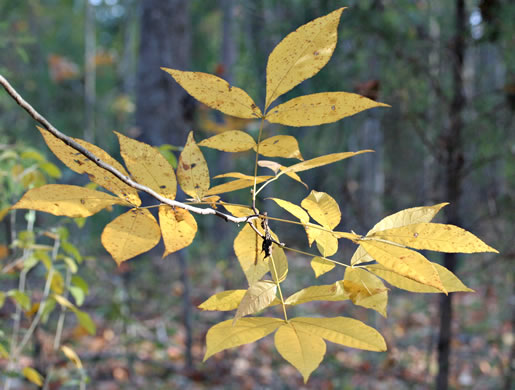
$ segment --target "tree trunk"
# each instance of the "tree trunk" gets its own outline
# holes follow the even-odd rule
[[[454,92],[450,107],[449,117],[450,121],[449,126],[442,139],[445,146],[445,159],[444,164],[445,174],[446,198],[451,204],[446,211],[446,223],[461,226],[459,212],[462,188],[463,168],[464,159],[462,138],[463,124],[463,113],[466,103],[464,94],[463,77],[465,46],[466,22],[465,4],[464,0],[455,0],[455,21],[454,58],[452,71]],[[447,390],[450,368],[450,359],[452,332],[451,328],[453,311],[452,302],[453,293],[442,297],[440,304],[440,330],[438,342],[438,363],[439,369],[435,387],[439,390]],[[444,266],[452,272],[456,270],[457,255],[452,253],[444,255]]]

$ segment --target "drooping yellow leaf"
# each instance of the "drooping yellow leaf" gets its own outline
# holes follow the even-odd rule
[[[432,263],[419,253],[409,249],[377,241],[369,240],[365,241],[360,241],[360,243],[368,254],[379,263],[385,267],[392,270],[401,275],[426,285],[434,287],[446,293],[446,291],[439,277],[438,273]]]
[[[371,273],[361,268],[346,267],[344,282],[344,289],[349,295],[354,304],[375,310],[385,317],[387,316],[386,312],[388,300],[388,290],[382,281]]]
[[[310,218],[306,211],[299,206],[292,203],[288,201],[277,198],[266,198],[272,200],[276,203],[276,204],[290,213],[300,220],[302,223],[306,224],[308,223]]]
[[[448,203],[442,203],[431,206],[416,207],[403,210],[388,216],[379,221],[367,234],[367,237],[375,232],[418,223],[430,222],[434,217],[444,206],[448,205]],[[351,258],[351,264],[354,265],[373,260],[360,245]]]
[[[294,158],[301,160],[303,160],[302,156],[300,152],[298,142],[296,138],[292,136],[284,135],[278,135],[265,139],[259,143],[259,154],[269,157],[273,157]],[[257,146],[255,146],[253,150],[257,150]]]
[[[269,260],[269,265],[270,271],[272,278],[275,282],[280,283],[285,279],[288,273],[288,263],[286,255],[284,251],[281,247],[277,245],[273,245],[271,257],[273,259]]]
[[[267,81],[265,111],[273,101],[283,94],[287,92],[303,81],[315,75],[327,64],[332,55],[337,43],[337,30],[343,7],[329,14],[309,22],[288,35],[276,46],[268,58],[267,69]]]
[[[350,318],[343,317],[323,318],[317,318],[297,317],[289,321],[296,325],[302,325],[303,331],[319,336],[328,341],[353,348],[374,351],[386,351],[387,347],[383,336],[373,328],[360,321]]]
[[[473,234],[459,227],[453,225],[433,223],[419,223],[375,232],[369,236],[395,242],[417,249],[423,249],[442,252],[461,253],[493,252],[498,253],[498,251],[486,244]]]
[[[224,80],[214,75],[198,72],[188,72],[165,68],[160,68],[168,73],[193,97],[208,106],[229,115],[241,118],[248,118],[253,119],[262,117],[262,113],[248,94],[244,90],[232,86]]]
[[[315,241],[317,245],[317,248],[322,255],[322,256],[327,257],[334,255],[338,249],[338,239],[330,232],[324,230],[320,230],[316,235]]]
[[[175,199],[177,188],[177,182],[173,168],[167,160],[156,148],[144,143],[125,136],[115,131],[120,143],[120,151],[126,165],[132,176],[137,182],[150,188],[156,192],[170,199]]]
[[[277,288],[276,284],[269,281],[258,281],[250,285],[239,305],[233,321],[235,323],[244,316],[255,313],[269,306],[276,296]]]
[[[222,184],[213,187],[208,190],[206,194],[207,195],[221,194],[238,190],[245,188],[252,187],[254,184],[254,179],[241,178],[243,179],[238,179]],[[257,176],[256,179],[256,183],[258,184],[270,179],[273,176]]]
[[[177,169],[177,177],[182,190],[187,194],[196,199],[200,199],[205,195],[212,195],[217,193],[208,193],[210,181],[208,166],[204,157],[200,149],[197,145],[193,137],[193,132],[190,132],[188,136],[187,142],[180,156]]]
[[[277,172],[286,170],[286,167],[283,166],[276,162],[272,161],[265,160],[262,160],[258,161],[258,166],[268,168],[275,172],[273,173],[277,175]],[[305,186],[307,190],[308,187],[307,184],[303,182],[299,176],[294,172],[286,172],[285,174],[289,177],[296,181],[300,183]]]
[[[311,262],[311,266],[315,274],[316,279],[317,278],[322,275],[330,271],[335,267],[334,263],[322,258],[317,256],[318,257],[313,257],[313,258]]]
[[[109,223],[104,229],[101,236],[101,241],[103,246],[111,255],[118,265],[127,260],[151,249],[160,241],[161,233],[158,223],[148,209],[131,209],[131,210],[119,216]]]
[[[338,205],[332,197],[326,193],[312,190],[310,194],[301,202],[301,206],[308,211],[310,216],[324,227],[331,230],[335,228],[339,224],[341,217],[341,213]]]
[[[291,322],[281,325],[275,334],[274,340],[276,348],[280,355],[297,369],[302,374],[305,384],[310,375],[319,365],[323,359],[326,351],[326,345],[323,339],[319,336],[310,332],[305,329],[304,323],[291,321]]]
[[[356,152],[346,152],[329,154],[318,157],[295,164],[280,171],[279,175],[283,174],[287,174],[291,172],[299,172],[309,170],[318,167],[326,165],[345,159],[364,153],[373,152],[373,150],[363,150]]]
[[[11,208],[16,209],[31,209],[50,213],[58,216],[79,217],[87,217],[92,215],[105,208],[115,204],[127,204],[126,201],[103,192],[92,190],[84,187],[69,185],[49,184],[41,187],[32,189],[25,193],[21,199]]]
[[[83,155],[54,136],[43,128],[37,127],[42,135],[47,145],[56,156],[68,167],[72,170],[80,174],[87,174],[90,180],[115,194],[135,206],[139,206],[141,202],[136,190],[123,182],[109,172],[100,167]],[[110,155],[100,148],[83,140],[77,139],[73,139],[103,161],[115,168],[124,175],[128,176],[127,172],[120,163],[113,159]]]
[[[227,290],[213,295],[201,304],[197,307],[202,310],[223,311],[229,311],[237,309],[247,290],[239,289],[241,290]]]
[[[255,177],[251,175],[247,175],[239,172],[229,172],[223,174],[217,175],[213,177],[214,179],[225,178],[234,178],[246,180],[253,180],[254,178]]]
[[[310,286],[299,291],[288,297],[285,301],[286,304],[291,305],[296,305],[313,301],[340,301],[349,299],[348,295],[344,290],[342,281],[338,281],[329,285]]]
[[[27,366],[23,368],[22,373],[24,376],[26,378],[31,382],[37,385],[38,386],[42,386],[43,384],[43,377],[36,369]]]
[[[366,267],[375,274],[394,286],[409,291],[419,293],[441,293],[441,291],[433,287],[419,283],[415,281],[402,276],[390,269],[386,268],[380,264],[373,264]],[[459,278],[446,268],[436,263],[431,263],[438,272],[441,281],[447,292],[470,292],[474,291],[463,284]]]
[[[252,208],[243,206],[229,204],[222,202],[224,208],[230,213],[234,216],[238,218],[241,217],[247,217],[255,214]]]
[[[262,240],[248,224],[246,224],[234,240],[234,250],[241,267],[248,281],[249,285],[251,285],[258,281],[264,275],[268,272],[269,268],[268,261],[270,260],[264,258],[265,255],[262,250]],[[254,222],[254,224],[261,232],[262,230],[260,225]]]
[[[61,350],[69,360],[73,362],[78,369],[82,369],[83,367],[82,363],[79,357],[75,351],[70,347],[65,345],[63,345],[62,347],[61,345]]]
[[[224,321],[215,325],[208,330],[206,337],[206,352],[203,361],[205,361],[214,354],[223,350],[254,342],[262,338],[275,331],[284,321],[276,318],[264,317],[253,317],[251,318],[242,318],[233,325],[233,319]]]
[[[385,107],[389,107],[389,105],[372,100],[358,94],[343,92],[326,92],[302,96],[294,99],[275,107],[266,115],[265,119],[272,123],[277,123],[288,126],[300,127],[305,126],[313,126],[335,122],[345,117],[351,116],[368,109],[381,106]]]
[[[227,152],[241,152],[249,150],[255,147],[256,143],[252,137],[248,134],[242,131],[238,130],[229,130],[211,137],[207,139],[205,139],[198,143],[197,145]]]
[[[159,221],[165,249],[163,256],[164,257],[188,246],[192,243],[197,231],[197,224],[192,214],[187,210],[179,208],[175,208],[165,205],[159,206]]]

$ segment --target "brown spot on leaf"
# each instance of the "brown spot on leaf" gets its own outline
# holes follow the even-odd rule
[[[415,239],[416,238],[417,238],[419,234],[416,232],[414,234]]]
[[[181,162],[183,170],[184,168],[184,170],[188,170],[192,167],[184,162]]]
[[[84,204],[87,202],[83,199],[80,199],[81,204],[85,205]]]
[[[335,105],[332,105],[331,108],[332,111],[335,111]]]
[[[318,50],[317,50],[314,52],[313,53],[314,56],[318,56],[320,54]]]

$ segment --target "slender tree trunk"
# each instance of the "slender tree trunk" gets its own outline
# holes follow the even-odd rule
[[[446,198],[451,204],[446,211],[446,224],[461,225],[459,212],[462,188],[463,165],[464,161],[462,140],[463,120],[463,113],[466,103],[464,94],[463,77],[465,46],[466,23],[465,0],[455,0],[455,22],[454,57],[452,72],[453,76],[453,85],[454,91],[449,114],[450,122],[447,130],[443,137],[445,148],[445,157],[444,166],[445,172]],[[439,369],[435,387],[439,390],[447,390],[450,368],[450,359],[452,332],[451,328],[452,324],[453,308],[452,303],[453,293],[442,297],[440,304],[440,332],[438,342],[438,363]],[[456,268],[457,259],[455,254],[445,254],[443,265],[453,273]]]

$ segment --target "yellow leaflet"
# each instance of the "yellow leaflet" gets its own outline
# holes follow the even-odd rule
[[[324,228],[319,225],[317,225],[309,223],[310,224],[304,225],[304,226],[307,236],[309,245],[311,248],[312,243],[316,240],[323,230],[323,229]],[[321,228],[314,227],[317,226]]]
[[[303,289],[295,293],[286,299],[285,303],[291,305],[296,305],[308,302],[325,300],[328,301],[339,301],[349,299],[348,294],[344,291],[343,284],[340,280],[330,285],[311,286]]]
[[[252,137],[248,134],[242,131],[238,130],[229,130],[211,137],[207,139],[205,139],[198,143],[197,145],[227,152],[241,152],[249,150],[255,147],[256,143]]]
[[[252,187],[254,184],[254,179],[249,179],[243,178],[245,179],[238,179],[219,185],[215,186],[211,188],[207,191],[206,195],[210,195],[219,194],[230,192],[245,188]],[[261,183],[273,177],[271,176],[257,176],[256,179],[256,183]]]
[[[234,241],[233,247],[236,255],[249,284],[250,286],[262,278],[261,277],[267,273],[269,269],[268,263],[269,259],[264,260],[264,254],[262,250],[262,240],[251,227],[246,224],[237,236]],[[260,225],[253,222],[259,231],[263,231]]]
[[[371,237],[376,237],[390,241],[396,242],[416,249],[424,249],[443,252],[448,252],[455,253],[459,252],[464,253],[493,252],[498,253],[498,251],[486,244],[473,234],[459,227],[453,225],[432,223],[419,223],[372,233]]]
[[[58,304],[71,310],[75,312],[78,310],[68,299],[61,295],[53,295],[53,297]]]
[[[43,386],[43,377],[38,371],[33,368],[29,367],[24,367],[22,371],[22,374],[31,382],[39,386]]]
[[[126,201],[103,192],[93,190],[83,187],[68,185],[51,184],[32,189],[25,193],[21,199],[11,208],[16,209],[31,209],[50,213],[58,216],[79,217],[87,217],[92,215],[105,208],[114,204],[126,204]]]
[[[223,291],[212,296],[197,307],[202,310],[224,311],[228,311],[237,309],[244,295],[246,294],[247,290],[239,289],[241,290],[229,290]]]
[[[302,325],[302,329],[307,332],[317,335],[328,341],[353,348],[374,351],[386,351],[387,347],[383,336],[373,328],[360,321],[350,318],[343,317],[323,318],[316,318],[298,317],[293,319],[289,322],[296,325]]]
[[[311,262],[311,266],[315,274],[316,278],[332,270],[335,266],[335,264],[331,262],[320,257],[313,257],[313,258]]]
[[[371,273],[361,268],[354,268],[348,267],[345,272],[344,283],[344,289],[349,295],[354,304],[375,310],[385,317],[387,316],[386,312],[388,300],[388,290],[382,281]]]
[[[193,198],[200,199],[205,195],[212,195],[207,192],[210,186],[210,182],[208,166],[204,157],[200,149],[197,145],[193,137],[193,132],[190,132],[188,136],[187,142],[180,156],[177,169],[177,177],[182,190]]]
[[[120,143],[120,151],[126,165],[132,176],[138,183],[149,187],[156,192],[170,199],[175,199],[177,188],[177,182],[173,168],[163,155],[155,148],[149,145],[125,136],[115,131]]]
[[[267,82],[265,111],[273,101],[283,94],[287,92],[303,81],[318,73],[327,63],[332,55],[337,43],[337,29],[343,7],[325,16],[316,19],[302,26],[284,38],[274,49],[269,57],[267,65]]]
[[[91,181],[101,186],[134,205],[139,206],[141,202],[136,190],[121,181],[111,173],[101,168],[83,155],[54,136],[43,128],[38,127],[47,145],[51,150],[67,167],[80,174],[87,174]],[[113,159],[110,155],[100,148],[83,140],[77,139],[73,139],[78,143],[90,151],[96,156],[108,164],[115,168],[124,175],[128,176],[127,172],[120,163]]]
[[[367,253],[374,259],[385,267],[394,271],[399,274],[416,281],[436,288],[446,293],[446,291],[439,277],[438,273],[432,263],[419,253],[406,248],[401,247],[377,241],[368,240],[366,241],[359,241]]]
[[[131,210],[119,216],[108,224],[104,229],[101,236],[101,241],[103,246],[111,255],[118,265],[127,260],[151,249],[159,242],[161,236],[161,232],[157,222],[151,213],[146,209],[131,209]]]
[[[272,200],[278,205],[300,220],[301,223],[307,224],[309,221],[309,215],[299,206],[292,203],[288,201],[277,198],[266,198]]]
[[[274,174],[278,174],[276,173],[281,170],[282,171],[287,169],[283,166],[277,163],[277,162],[265,160],[261,160],[257,162],[259,166],[262,167],[268,168],[275,172],[274,173]],[[296,181],[302,184],[306,187],[306,190],[308,188],[307,184],[303,182],[299,176],[296,173],[292,172],[286,172],[286,175]]]
[[[274,245],[272,249],[271,260],[269,260],[269,266],[271,275],[273,280],[277,283],[282,282],[286,277],[288,273],[288,264],[286,255],[283,249],[279,245]]]
[[[208,330],[206,337],[206,352],[203,361],[205,361],[214,354],[223,350],[254,342],[262,338],[275,331],[284,321],[276,318],[262,317],[255,317],[251,318],[242,318],[233,325],[232,319],[216,324]]]
[[[79,357],[73,349],[68,346],[64,345],[62,347],[61,345],[61,350],[69,360],[73,362],[78,369],[82,369],[83,367],[82,363]]]
[[[274,283],[267,281],[259,281],[250,285],[250,286],[243,297],[239,305],[233,321],[233,324],[246,315],[253,314],[269,306],[276,296],[277,287]]]
[[[259,154],[269,157],[273,157],[294,158],[301,160],[303,160],[302,156],[300,152],[298,142],[295,137],[286,135],[278,135],[266,139],[260,142],[259,147]],[[257,150],[256,145],[253,150]]]
[[[234,216],[238,218],[241,217],[245,217],[249,216],[254,215],[254,212],[251,207],[247,207],[235,205],[226,204],[222,202],[225,209]]]
[[[329,164],[364,153],[373,152],[373,150],[363,150],[356,152],[346,152],[330,154],[325,155],[312,159],[301,162],[288,167],[280,172],[279,175],[283,174],[287,174],[291,172],[299,172],[304,171]]]
[[[416,207],[403,210],[388,216],[379,221],[367,234],[368,236],[375,232],[417,223],[430,222],[434,217],[444,206],[448,205],[448,203],[440,203],[439,205]],[[351,264],[354,265],[366,262],[373,261],[373,260],[360,245],[351,258]]]
[[[65,282],[63,276],[58,271],[54,271],[51,282],[50,287],[53,292],[57,294],[62,294],[64,290]]]
[[[232,86],[224,80],[214,75],[198,72],[188,72],[165,68],[160,68],[168,73],[193,97],[208,106],[229,115],[241,118],[261,118],[262,115],[260,110],[246,92],[239,88]]]
[[[341,217],[341,213],[338,205],[334,199],[326,193],[312,190],[310,194],[301,202],[301,206],[308,211],[311,217],[327,229],[332,230],[339,224]]]
[[[275,107],[266,115],[265,119],[272,123],[277,123],[288,126],[300,127],[305,126],[313,126],[335,122],[345,117],[351,116],[365,110],[379,106],[389,107],[389,105],[377,102],[357,94],[342,92],[326,92],[302,96],[288,101],[287,102]]]
[[[392,270],[386,268],[380,264],[373,264],[366,267],[375,274],[394,286],[408,291],[420,293],[441,293],[441,291],[435,288],[417,282],[400,275]],[[432,263],[433,267],[437,270],[442,283],[447,292],[456,292],[460,291],[465,292],[470,292],[474,291],[463,284],[459,278],[446,268],[436,263]]]
[[[324,257],[328,257],[333,255],[337,252],[338,248],[338,240],[332,233],[323,230],[319,230],[319,234],[317,232],[315,240],[319,251]]]
[[[323,359],[326,351],[326,345],[324,341],[321,337],[306,330],[303,323],[290,321],[280,327],[275,334],[275,345],[280,355],[297,369],[302,374],[305,384],[310,375],[319,365]]]
[[[197,224],[192,214],[187,210],[179,208],[174,209],[169,206],[163,205],[159,207],[159,221],[165,249],[163,256],[164,257],[188,246],[192,243],[197,231]]]

